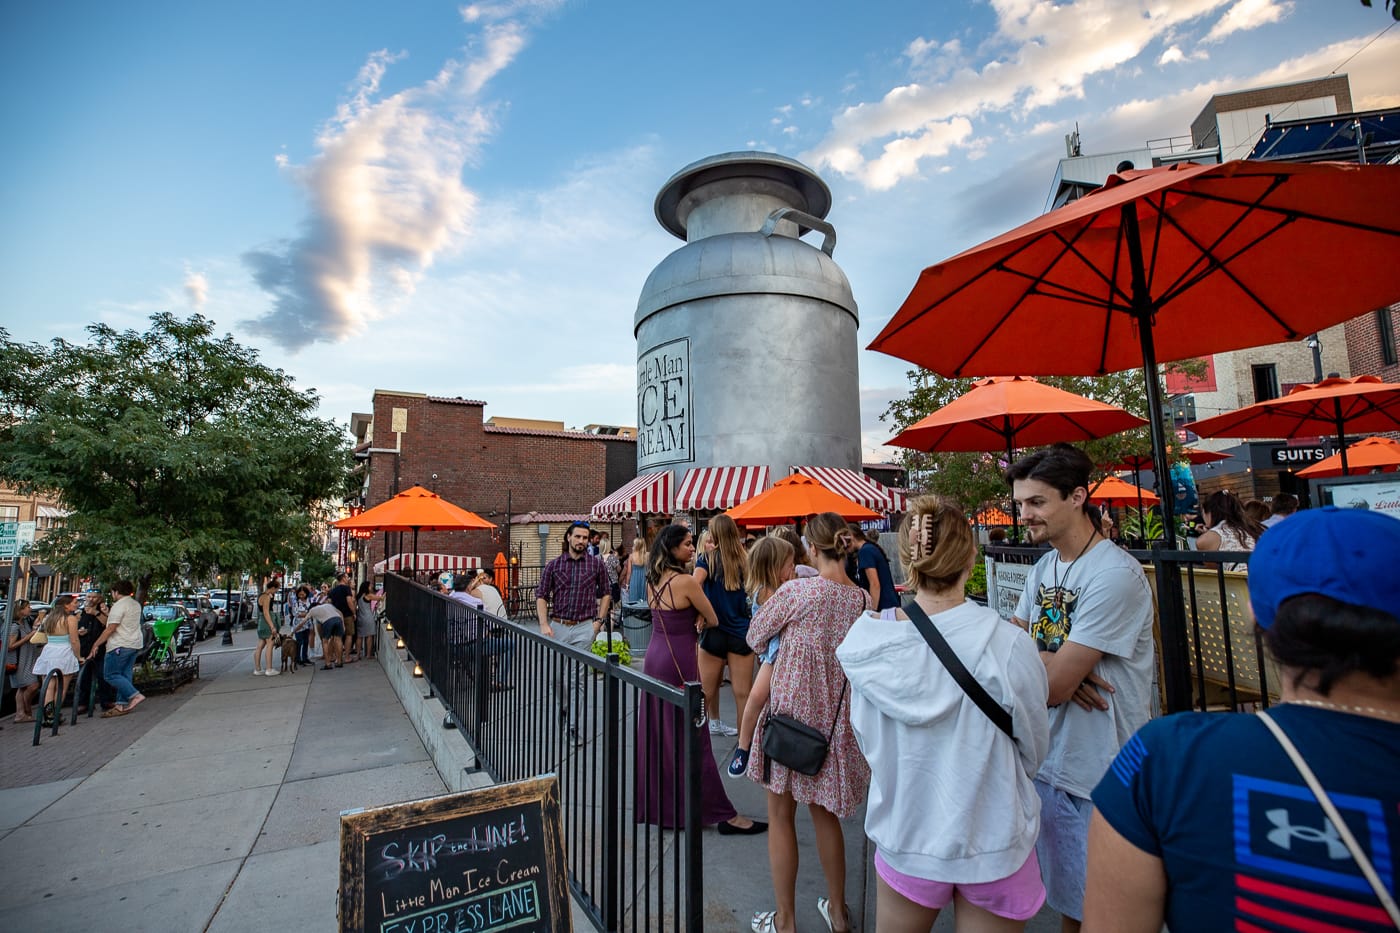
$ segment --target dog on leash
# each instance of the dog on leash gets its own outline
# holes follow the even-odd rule
[[[281,672],[286,673],[296,671],[298,665],[297,661],[298,655],[298,644],[293,636],[288,635],[281,638]]]

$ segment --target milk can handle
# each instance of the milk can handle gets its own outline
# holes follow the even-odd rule
[[[836,240],[836,233],[832,225],[821,219],[791,207],[776,209],[769,215],[760,231],[761,235],[768,237],[773,235],[779,222],[786,219],[823,233],[824,240],[820,249],[830,257],[833,253]]]

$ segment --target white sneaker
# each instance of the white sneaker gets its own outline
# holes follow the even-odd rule
[[[264,673],[265,676],[278,676],[280,673],[280,671],[275,669],[267,669]]]
[[[259,668],[255,668],[252,672],[254,676],[258,676],[263,675],[264,671]]]
[[[709,719],[709,730],[711,735],[730,736],[738,736],[738,729],[718,719]]]

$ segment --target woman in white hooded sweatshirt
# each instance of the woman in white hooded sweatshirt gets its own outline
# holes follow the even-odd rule
[[[1047,675],[1033,641],[1023,630],[965,598],[964,587],[978,556],[972,530],[960,509],[937,496],[914,499],[900,531],[900,555],[917,602],[979,685],[1011,718],[1013,739],[1000,729],[958,684],[902,609],[861,615],[836,651],[851,684],[850,715],[855,734],[872,772],[865,829],[877,848],[877,933],[927,933],[943,907],[954,904],[957,931],[1019,931],[1043,904],[1045,895],[1034,848],[1039,829],[1039,801],[1032,781],[1048,746]]]

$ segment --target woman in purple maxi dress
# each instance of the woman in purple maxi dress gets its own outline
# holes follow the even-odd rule
[[[644,664],[644,673],[674,687],[699,681],[696,647],[699,628],[716,626],[718,621],[698,582],[684,571],[695,551],[692,534],[684,526],[672,525],[661,530],[653,544],[647,564],[648,593],[654,627]],[[636,821],[670,829],[684,826],[685,729],[698,729],[679,708],[655,698],[644,695],[637,715]],[[700,737],[701,826],[719,825],[721,834],[751,834],[765,831],[766,824],[740,817],[725,793],[710,746],[708,731]]]

